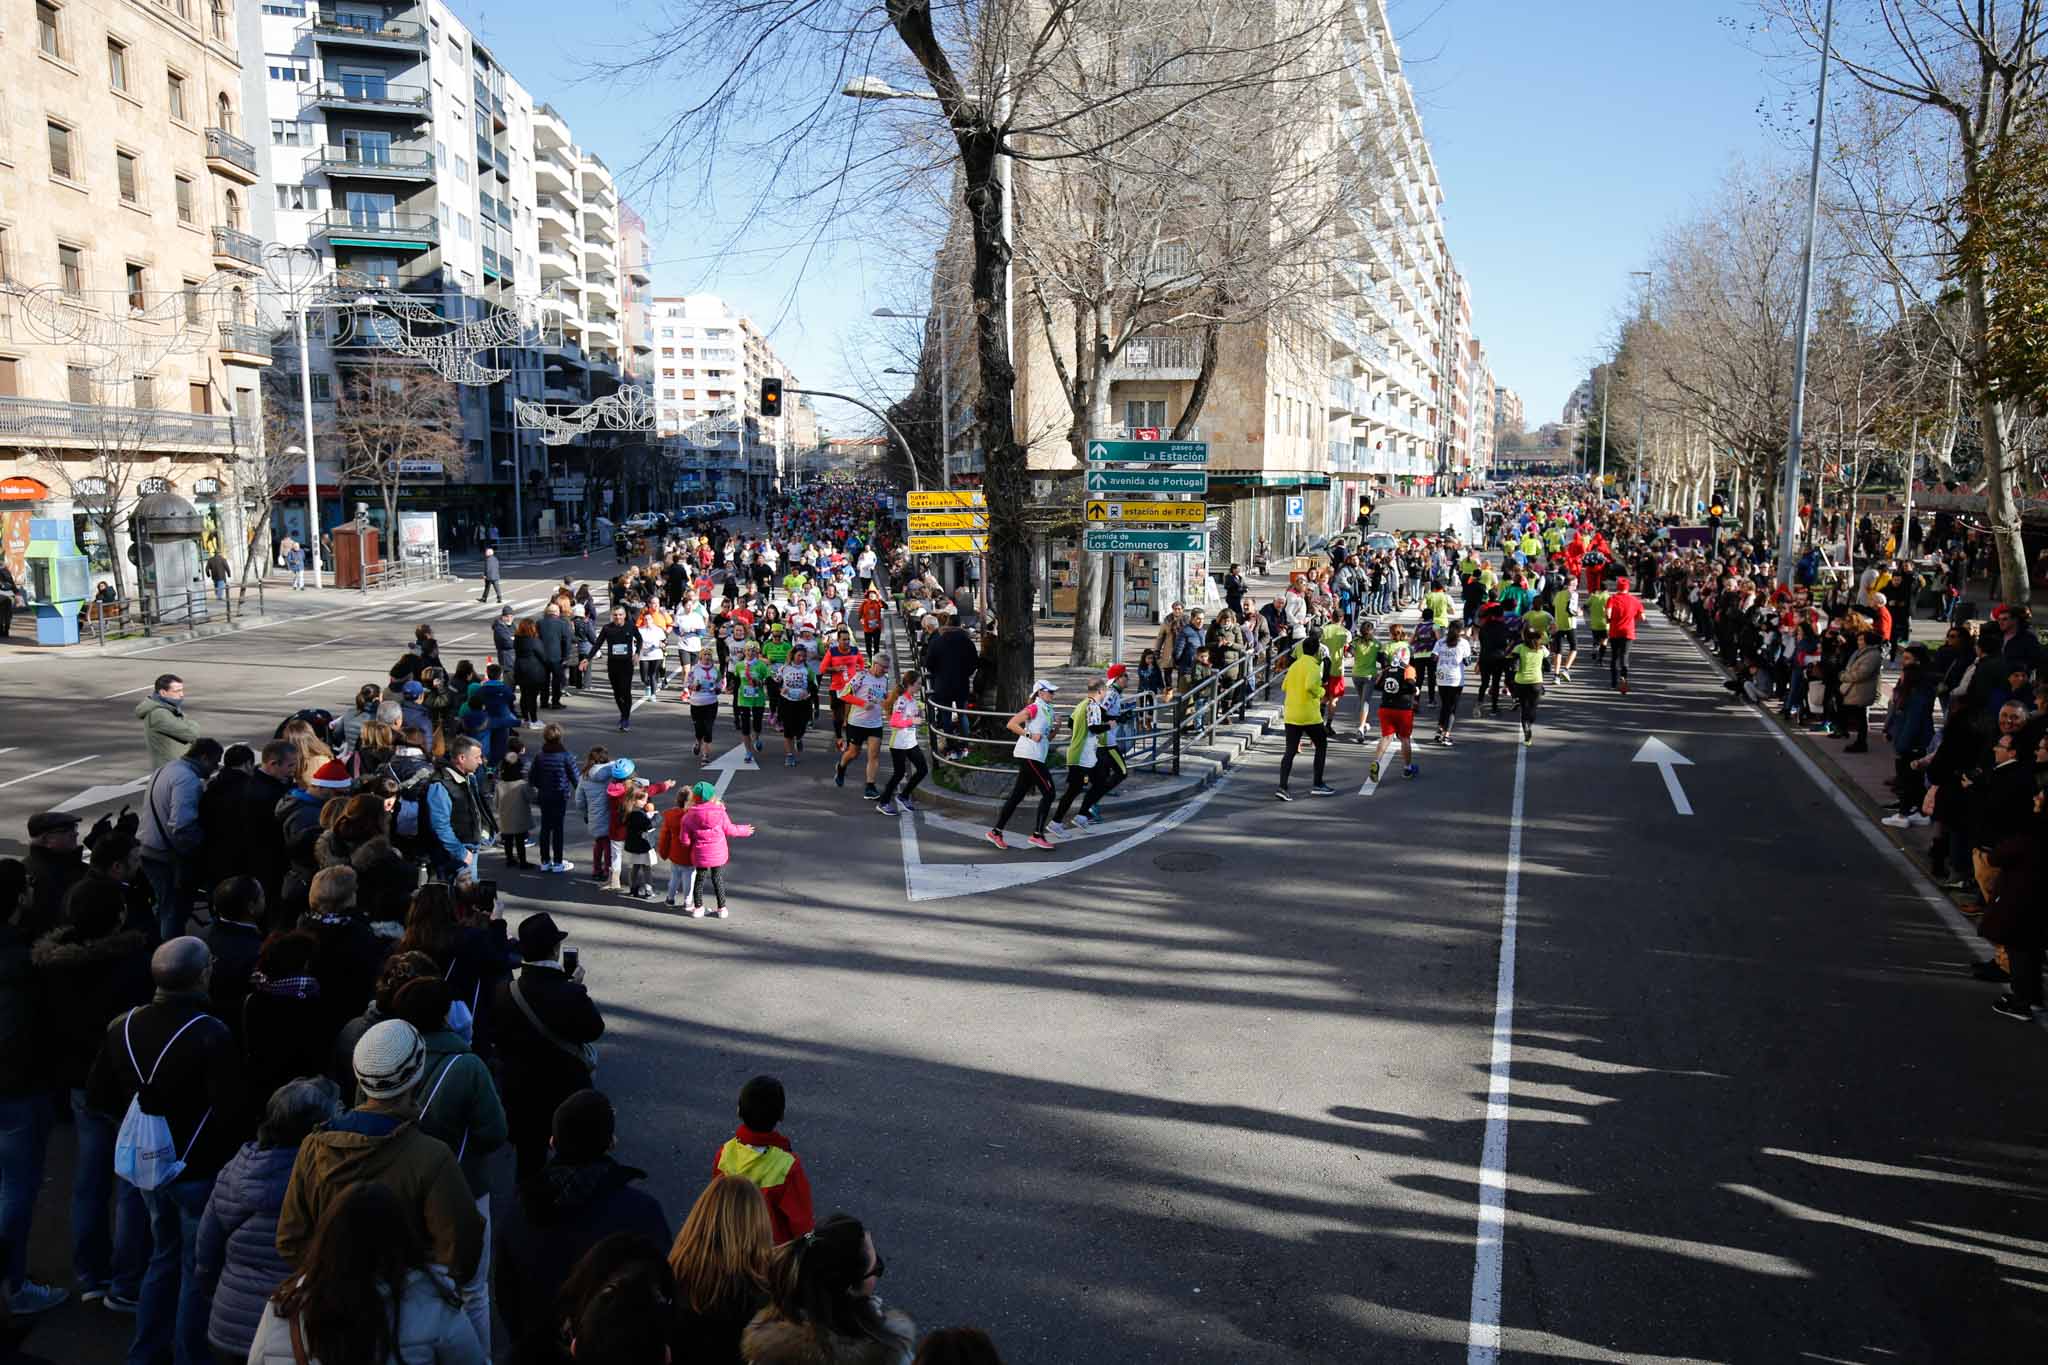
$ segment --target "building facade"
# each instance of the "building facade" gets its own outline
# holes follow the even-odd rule
[[[244,274],[252,260],[250,197],[259,172],[244,105],[240,40],[230,9],[201,0],[23,0],[0,33],[0,518],[5,518],[8,565],[25,587],[34,588],[21,555],[29,519],[65,526],[90,561],[92,575],[137,590],[125,558],[131,515],[143,499],[168,492],[195,505],[203,517],[206,544],[237,556],[245,540],[239,487],[256,446],[261,375],[272,362],[268,335],[257,326]]]
[[[682,487],[708,490],[712,495],[757,502],[784,483],[795,442],[793,408],[797,395],[785,399],[783,416],[763,417],[760,402],[761,381],[772,376],[792,385],[797,381],[759,327],[717,295],[655,296],[650,302],[655,378],[654,400],[658,430],[673,441]]]
[[[1526,418],[1522,400],[1519,394],[1511,388],[1496,384],[1494,394],[1494,427],[1497,441],[1502,436],[1509,434],[1520,434],[1526,430]]]

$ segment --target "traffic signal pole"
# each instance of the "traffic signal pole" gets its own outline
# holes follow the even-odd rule
[[[826,397],[848,402],[868,412],[877,419],[902,447],[909,465],[915,491],[924,491],[910,444],[900,431],[882,412],[863,400],[839,393],[799,387],[784,383],[781,391],[786,394],[804,394],[815,397]]]

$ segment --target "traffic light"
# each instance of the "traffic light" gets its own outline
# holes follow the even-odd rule
[[[760,410],[763,417],[778,417],[782,415],[783,382],[780,378],[766,377],[761,380]]]

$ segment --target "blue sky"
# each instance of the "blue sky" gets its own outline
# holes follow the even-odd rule
[[[1782,154],[1758,109],[1785,96],[1738,29],[1753,12],[1737,0],[1388,0],[1443,184],[1451,248],[1472,285],[1475,330],[1486,344],[1497,379],[1523,393],[1531,427],[1553,420],[1589,361],[1664,227],[1707,193],[1733,161]],[[654,240],[656,291],[713,290],[773,329],[774,344],[804,381],[826,388],[852,384],[843,351],[875,307],[914,301],[885,248],[840,247],[829,260],[812,260],[797,310],[782,308],[791,261],[767,254],[715,268],[708,258],[719,241],[684,213],[667,213],[639,198]],[[602,55],[595,46],[565,45],[560,5],[521,0],[485,5],[466,0],[455,6],[527,88],[565,114],[579,140],[621,169],[645,147],[661,91],[624,92],[581,79],[578,60]],[[593,41],[620,42],[645,4],[621,3],[593,16]],[[820,404],[829,426],[838,405]]]

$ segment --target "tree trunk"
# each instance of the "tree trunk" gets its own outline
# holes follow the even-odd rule
[[[1987,477],[1988,520],[1993,534],[2000,600],[2008,605],[2028,605],[2031,593],[2016,493],[2018,469],[2010,457],[2003,409],[1986,382],[1991,370],[1988,331],[1987,286],[1982,268],[1974,264],[1965,271],[1963,280],[1970,317],[1970,342],[1974,372],[1971,380]]]

